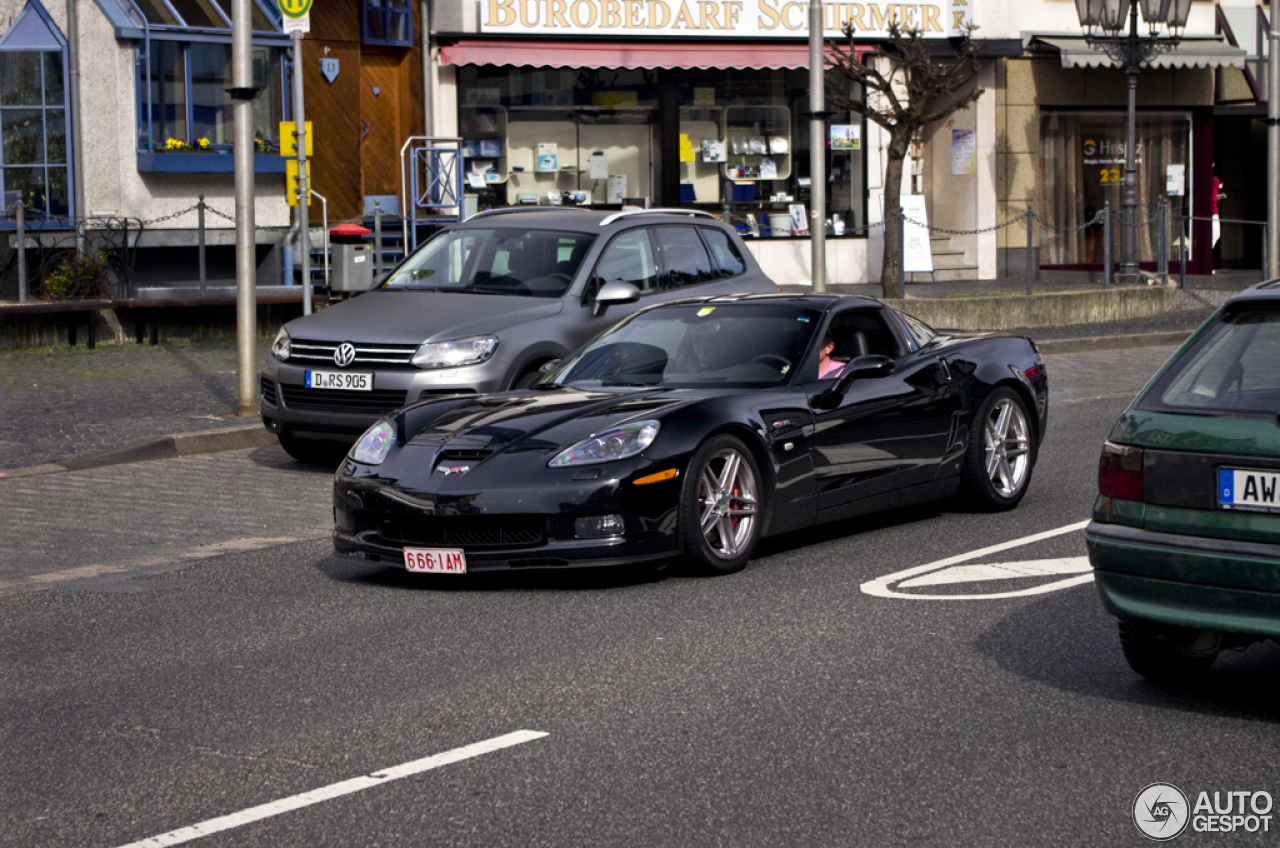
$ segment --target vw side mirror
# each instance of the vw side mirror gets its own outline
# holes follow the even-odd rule
[[[558,367],[562,360],[560,359],[554,359],[544,362],[539,368],[539,372],[544,376],[550,373]]]
[[[639,300],[641,292],[634,284],[621,280],[615,280],[605,283],[596,294],[593,307],[593,315],[599,317],[609,305],[616,304],[634,303]]]

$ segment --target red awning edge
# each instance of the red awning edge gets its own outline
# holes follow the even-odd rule
[[[655,68],[710,69],[807,69],[809,65],[809,45],[805,43],[628,42],[470,40],[440,47],[441,64],[590,68],[650,69]],[[859,57],[875,48],[858,46],[855,50]]]

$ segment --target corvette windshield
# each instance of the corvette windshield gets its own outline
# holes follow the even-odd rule
[[[569,286],[595,237],[588,234],[540,230],[494,229],[451,230],[438,235],[413,255],[382,284],[383,289],[438,290],[552,298],[560,297]]]
[[[793,376],[809,344],[821,313],[789,304],[757,303],[696,304],[667,307],[640,313],[596,338],[559,367],[549,381],[587,387],[632,386],[691,386],[764,387],[785,384]]]

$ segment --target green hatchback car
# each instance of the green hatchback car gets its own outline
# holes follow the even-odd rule
[[[1131,668],[1154,682],[1174,683],[1206,673],[1221,650],[1280,636],[1280,279],[1257,285],[1231,298],[1168,361],[1118,421],[1103,448],[1098,471],[1099,494],[1085,535],[1103,606],[1119,619],[1120,642]]]

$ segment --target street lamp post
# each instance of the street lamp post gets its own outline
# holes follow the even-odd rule
[[[1128,86],[1124,179],[1122,201],[1122,246],[1120,272],[1121,279],[1137,280],[1139,272],[1137,225],[1136,150],[1136,93],[1137,77],[1142,66],[1158,56],[1173,49],[1181,40],[1190,9],[1191,0],[1101,0],[1076,0],[1077,12],[1087,43],[1093,48],[1101,51],[1125,69]],[[1150,34],[1141,36],[1138,29],[1138,4]],[[1163,37],[1159,31],[1166,25],[1169,34]],[[1122,34],[1127,22],[1129,32]]]

